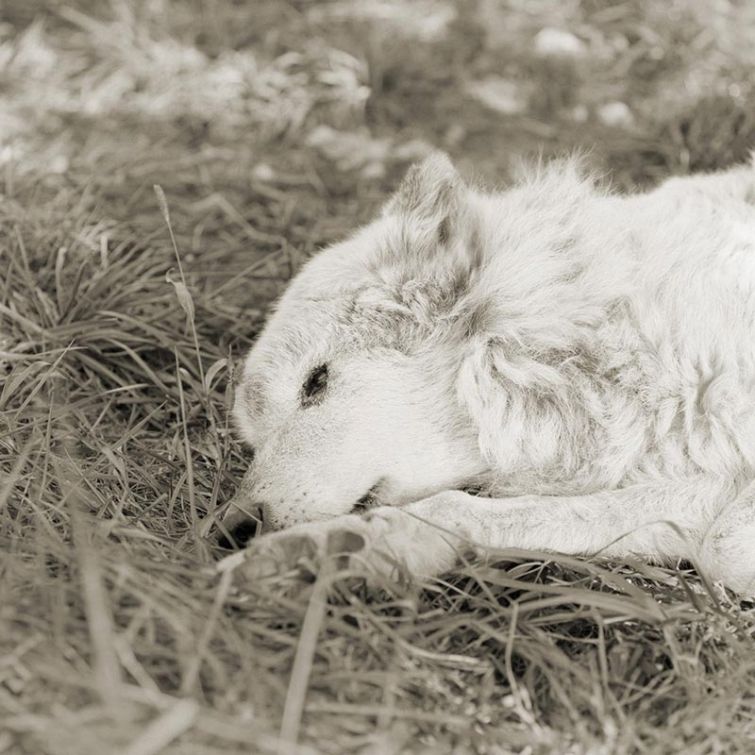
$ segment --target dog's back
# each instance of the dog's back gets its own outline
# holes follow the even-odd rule
[[[647,354],[648,372],[641,392],[643,403],[653,410],[655,458],[673,472],[698,470],[725,475],[752,477],[755,466],[755,260],[755,169],[740,168],[719,174],[673,179],[647,195],[623,200],[633,206],[627,216],[633,220],[632,239],[636,240],[639,262],[635,271],[636,285],[627,314],[635,326],[644,346],[636,353]]]

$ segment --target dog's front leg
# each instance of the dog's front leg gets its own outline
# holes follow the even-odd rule
[[[577,496],[526,496],[503,499],[478,498],[456,491],[442,493],[399,509],[425,523],[425,527],[443,528],[450,543],[453,539],[485,548],[519,548],[555,552],[572,555],[599,555],[618,558],[634,556],[661,562],[679,558],[696,558],[708,529],[723,506],[735,496],[735,489],[721,480],[698,478],[693,480],[637,485],[621,489]],[[423,528],[417,523],[410,528],[417,538]]]
[[[632,556],[662,562],[684,557],[696,559],[706,532],[722,506],[735,495],[733,489],[720,481],[702,478],[683,482],[648,484],[581,496],[527,496],[504,499],[481,498],[459,491],[447,491],[401,507],[381,506],[363,517],[351,515],[319,523],[304,524],[261,538],[252,546],[248,566],[252,574],[267,573],[272,566],[291,565],[303,556],[318,561],[329,555],[343,554],[373,570],[389,575],[399,564],[416,576],[433,576],[451,568],[465,552],[478,552],[485,549],[520,548],[576,555],[599,555],[618,558]]]
[[[381,523],[379,549],[389,552],[395,561],[404,563],[411,573],[421,576],[435,575],[453,566],[460,554],[488,549],[519,548],[574,555],[597,555],[616,558],[635,557],[662,563],[682,558],[698,559],[704,537],[721,508],[735,496],[735,489],[719,480],[700,478],[694,480],[642,485],[581,496],[527,496],[503,499],[480,498],[458,491],[447,491],[400,508],[383,507],[375,511],[371,519]]]

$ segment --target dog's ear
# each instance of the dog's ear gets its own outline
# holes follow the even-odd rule
[[[474,207],[473,192],[465,183],[445,153],[435,152],[410,169],[397,191],[384,209],[385,235],[374,254],[372,266],[382,284],[386,285],[399,306],[412,313],[413,319],[426,324],[436,322],[441,313],[448,313],[471,286],[472,280],[482,266],[483,253],[478,212]]]
[[[422,228],[427,234],[434,235],[436,241],[444,245],[455,232],[464,203],[467,187],[445,153],[438,151],[432,153],[422,161],[410,168],[396,192],[385,207],[385,215],[397,215],[416,228]]]

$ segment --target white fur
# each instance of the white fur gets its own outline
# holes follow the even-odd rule
[[[457,554],[447,532],[478,545],[624,557],[630,555],[663,562],[688,557],[711,576],[744,593],[755,593],[755,366],[755,168],[741,167],[719,174],[671,179],[647,194],[616,196],[596,187],[572,160],[541,168],[506,193],[487,194],[467,187],[443,154],[414,167],[381,216],[350,239],[318,253],[294,279],[245,362],[234,412],[239,431],[257,452],[237,498],[237,505],[263,504],[266,522],[275,528],[324,520],[261,539],[256,549],[299,534],[320,538],[349,526],[421,575],[451,567]],[[302,405],[302,386],[313,367],[328,364],[329,385],[314,404]],[[372,488],[383,505],[363,519],[342,518]],[[485,498],[457,491],[470,485],[484,490]]]

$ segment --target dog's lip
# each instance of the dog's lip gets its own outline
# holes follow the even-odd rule
[[[383,483],[383,477],[369,488],[367,492],[358,499],[352,510],[353,512],[358,513],[362,512],[374,507],[379,504],[378,496],[380,487]]]

